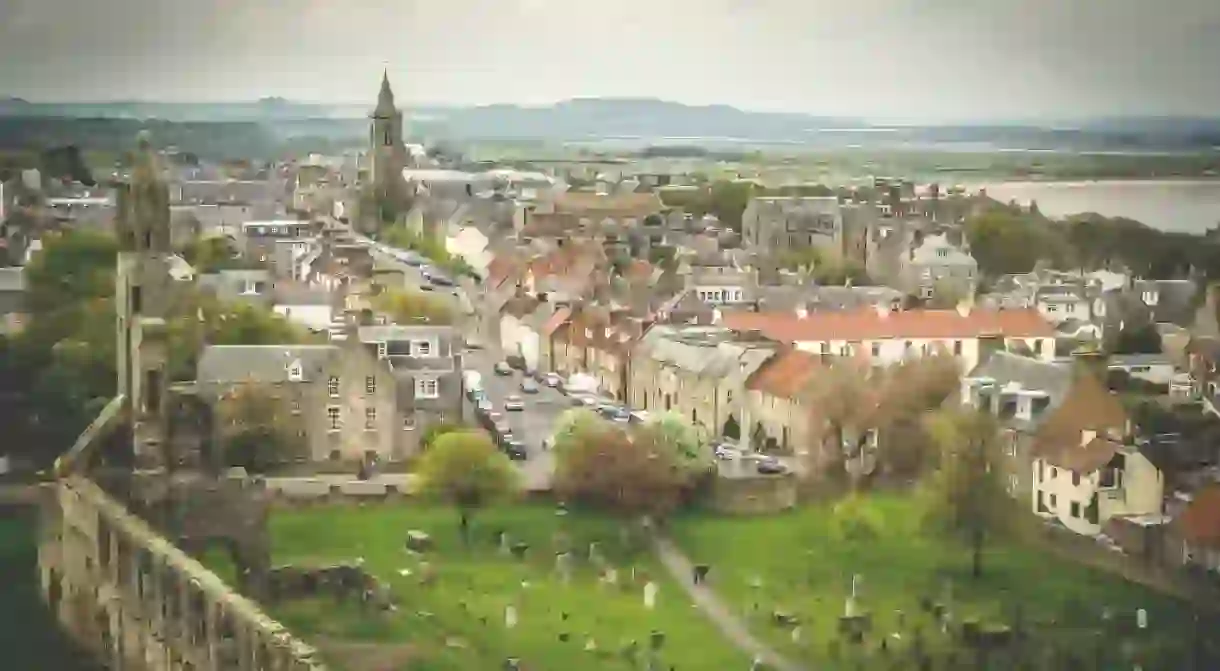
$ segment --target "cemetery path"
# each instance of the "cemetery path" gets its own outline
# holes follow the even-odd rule
[[[805,668],[783,657],[753,636],[738,616],[705,584],[693,584],[693,564],[671,540],[658,534],[654,539],[654,545],[658,556],[665,568],[684,589],[698,608],[721,632],[726,639],[751,657],[757,658],[777,671],[807,671]]]

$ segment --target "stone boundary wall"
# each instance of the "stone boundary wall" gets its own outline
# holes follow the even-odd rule
[[[414,495],[418,489],[415,476],[404,474],[394,475],[383,475],[371,480],[360,480],[352,476],[278,477],[254,478],[254,486],[267,493],[272,504],[278,506],[290,506],[323,504],[395,502]]]
[[[47,503],[39,561],[44,597],[63,627],[110,668],[143,671],[263,671],[326,671],[315,650],[261,611],[259,605],[235,592],[229,585],[129,511],[90,480],[71,475],[59,481],[52,500]]]

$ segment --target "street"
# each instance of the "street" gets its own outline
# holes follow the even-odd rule
[[[462,369],[479,371],[485,391],[495,410],[505,417],[514,435],[525,445],[527,459],[517,463],[522,473],[524,487],[531,491],[549,489],[554,469],[553,453],[544,449],[543,442],[551,436],[556,421],[563,412],[572,406],[569,399],[559,391],[540,384],[538,394],[521,393],[522,372],[516,371],[510,376],[495,375],[494,366],[500,359],[497,345],[482,333],[482,321],[467,296],[467,288],[436,288],[429,293],[451,300],[458,330],[464,337],[481,341],[485,349],[465,350],[462,355]],[[408,265],[370,244],[370,251],[377,267],[402,272],[405,288],[417,289],[428,284],[420,272],[420,268]],[[524,400],[524,411],[504,412],[504,399],[514,393]],[[464,413],[471,423],[477,423],[474,406],[468,401]]]
[[[511,376],[495,375],[494,368],[498,356],[493,349],[469,350],[463,357],[463,368],[480,372],[484,389],[495,410],[505,417],[514,435],[526,446],[527,460],[517,463],[521,469],[524,481],[523,486],[528,490],[540,490],[549,489],[554,469],[554,456],[552,451],[544,449],[543,442],[551,436],[556,422],[560,415],[572,406],[569,398],[559,391],[541,384],[537,393],[533,394],[522,393],[520,389],[523,373],[514,370]],[[504,399],[514,393],[524,400],[523,411],[504,412]]]

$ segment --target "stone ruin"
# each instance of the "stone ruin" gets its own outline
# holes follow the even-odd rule
[[[268,574],[267,583],[268,597],[272,602],[285,601],[326,595],[340,601],[358,600],[361,604],[383,611],[393,610],[396,606],[391,590],[377,578],[363,568],[360,562],[348,562],[329,565],[285,565],[272,568]]]

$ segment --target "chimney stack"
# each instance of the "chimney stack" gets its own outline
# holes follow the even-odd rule
[[[1072,352],[1073,363],[1078,374],[1089,375],[1104,383],[1108,369],[1108,357],[1103,351],[1096,349],[1086,349],[1082,348]]]

